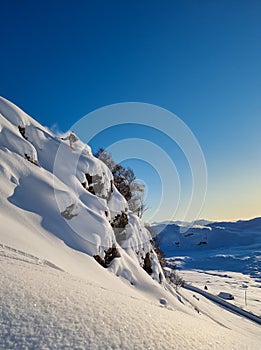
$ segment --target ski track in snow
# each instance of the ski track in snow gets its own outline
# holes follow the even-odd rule
[[[38,258],[31,254],[25,252],[0,243],[0,256],[1,256],[13,259],[18,260],[32,264],[47,266],[61,271],[65,271],[51,262],[47,260]]]

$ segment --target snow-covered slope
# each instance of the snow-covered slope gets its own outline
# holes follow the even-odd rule
[[[186,312],[182,304],[174,306],[164,306],[144,296],[135,294],[135,288],[127,288],[119,283],[119,279],[115,278],[114,285],[110,284],[112,280],[110,276],[101,283],[98,277],[96,282],[88,278],[79,278],[44,264],[40,265],[31,258],[25,257],[20,254],[3,250],[0,255],[1,291],[0,332],[0,349],[104,349],[135,349],[139,350],[152,349],[180,350],[195,349],[259,349],[261,341],[260,331],[259,327],[232,314],[228,314],[225,310],[220,310],[214,305],[203,300],[197,301],[188,293],[183,296],[191,299]],[[193,308],[202,309],[199,315]],[[215,322],[205,314],[211,317],[215,315]],[[88,270],[87,274],[94,274]],[[99,275],[98,268],[96,272]]]
[[[112,175],[106,166],[92,155],[90,147],[79,140],[74,144],[75,150],[71,150],[67,142],[62,140],[7,100],[0,98],[0,218],[1,222],[0,237],[0,349],[61,349],[141,349],[236,348],[247,348],[258,349],[261,341],[256,326],[248,321],[243,321],[225,311],[228,322],[218,316],[218,307],[212,306],[211,316],[215,322],[203,314],[198,314],[192,305],[181,298],[164,280],[162,270],[150,241],[151,236],[137,216],[128,210],[128,204],[112,184]],[[125,215],[128,224],[122,230],[113,229],[111,223],[117,215]],[[104,268],[96,260],[103,261],[110,248],[118,251],[117,256]],[[86,174],[93,176],[99,184],[96,194],[89,192]],[[150,259],[152,271],[151,276],[142,268],[146,254]],[[231,323],[230,330],[226,324]]]
[[[0,109],[1,117],[0,121],[1,135],[0,149],[1,159],[1,220],[4,229],[1,235],[2,243],[12,245],[14,241],[27,251],[41,257],[53,260],[53,254],[48,247],[48,243],[53,246],[53,241],[60,245],[64,243],[69,247],[92,256],[97,255],[103,260],[106,250],[116,245],[122,257],[113,262],[111,269],[135,284],[138,277],[133,275],[132,266],[142,264],[147,252],[149,253],[153,264],[153,278],[158,280],[161,269],[150,243],[150,235],[138,217],[129,211],[127,203],[114,186],[111,194],[111,189],[113,177],[106,165],[93,156],[89,147],[78,140],[75,144],[75,148],[73,152],[67,143],[54,135],[11,103],[1,98],[0,103]],[[117,243],[118,239],[110,223],[116,215],[123,212],[127,215],[128,223],[122,235],[121,246]],[[98,177],[100,182],[98,195],[93,194],[84,188],[82,184],[87,182],[85,174]],[[9,232],[15,217],[16,230]],[[23,136],[18,127],[25,129]],[[54,264],[62,265],[56,258]],[[143,269],[138,270],[143,276]],[[41,245],[39,239],[43,241]]]

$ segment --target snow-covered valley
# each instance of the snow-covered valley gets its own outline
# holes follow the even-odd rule
[[[232,294],[234,299],[231,303],[261,316],[261,218],[257,218],[247,221],[210,223],[203,225],[196,224],[183,233],[180,232],[180,226],[176,224],[165,225],[159,224],[153,228],[159,232],[157,237],[158,243],[167,256],[169,266],[174,264],[185,281],[203,289],[206,286],[213,294],[217,295],[222,291]]]
[[[0,222],[0,349],[222,349],[259,349],[261,345],[260,326],[220,307],[205,298],[182,288],[177,291],[165,281],[161,266],[151,243],[151,237],[141,220],[128,209],[128,204],[112,183],[112,174],[104,164],[92,155],[90,147],[78,140],[73,151],[68,143],[37,122],[9,101],[0,97]],[[260,316],[260,270],[253,268],[247,276],[231,268],[221,274],[231,277],[221,277],[215,265],[202,271],[202,265],[186,265],[193,256],[201,256],[202,264],[207,255],[202,255],[202,250],[207,244],[197,245],[196,250],[184,245],[174,237],[175,254],[169,254],[166,246],[162,247],[170,257],[175,255],[175,261],[183,262],[184,270],[180,272],[186,281],[199,286],[207,284],[210,290],[216,291],[224,287],[227,280],[249,285],[249,308]],[[250,241],[246,244],[254,249],[250,252],[259,252],[260,233],[259,227],[251,231]],[[88,191],[87,175],[101,179],[98,193],[94,194]],[[113,229],[111,223],[116,216],[124,214],[128,219],[125,227],[119,231]],[[112,249],[117,250],[117,255],[107,263],[105,269],[101,264]],[[150,258],[152,272],[148,274],[143,268],[146,255]],[[244,306],[244,289],[236,294],[235,302]],[[260,266],[260,255],[252,253],[251,257],[256,261],[250,266]],[[219,254],[222,247],[213,245],[211,253]],[[208,248],[212,243],[208,237]]]

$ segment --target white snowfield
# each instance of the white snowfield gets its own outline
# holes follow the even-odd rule
[[[261,327],[220,308],[202,297],[197,301],[188,290],[178,295],[164,280],[159,283],[162,270],[150,243],[150,235],[140,220],[128,210],[127,203],[114,187],[110,198],[105,198],[110,189],[112,176],[107,167],[93,156],[89,147],[78,140],[73,152],[68,145],[4,98],[0,98],[0,218],[1,222],[0,237],[0,349],[261,349]],[[113,218],[123,210],[128,216],[124,242],[118,243],[110,223]],[[85,190],[81,183],[85,181],[85,173],[98,174],[104,181],[100,198]],[[96,262],[92,255],[104,256],[104,250],[110,248],[115,243],[121,257],[114,258],[107,270]],[[153,271],[150,277],[141,266],[146,253],[150,253]],[[18,129],[18,125],[25,128],[25,139]]]

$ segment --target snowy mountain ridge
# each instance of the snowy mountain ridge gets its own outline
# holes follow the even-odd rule
[[[1,155],[1,178],[2,206],[10,213],[15,212],[20,225],[28,215],[40,221],[40,225],[46,234],[59,239],[67,245],[72,248],[92,256],[98,256],[103,260],[106,251],[114,246],[123,254],[129,255],[135,264],[142,265],[146,254],[150,255],[153,270],[152,277],[159,281],[159,275],[163,276],[161,268],[150,242],[151,238],[149,233],[136,215],[129,211],[127,202],[112,183],[113,177],[110,171],[105,164],[93,156],[90,147],[79,140],[75,143],[75,151],[71,150],[68,144],[57,137],[10,102],[1,97],[0,104],[1,117],[0,121],[1,135],[0,151]],[[126,213],[128,224],[120,229],[121,239],[117,236],[110,223],[117,215],[121,215]],[[100,184],[97,195],[88,191],[86,174],[98,177]],[[122,269],[120,257],[114,261],[111,267],[118,275]],[[132,283],[135,283],[135,277],[131,275],[131,271],[121,274]],[[25,240],[24,245],[28,241],[23,237],[19,237],[20,240]],[[8,233],[3,236],[8,241]]]
[[[92,155],[90,147],[79,140],[74,145],[75,151],[71,150],[67,141],[62,140],[6,99],[0,97],[0,224],[0,349],[185,349],[259,349],[261,341],[258,326],[218,307],[203,299],[199,302],[187,291],[176,291],[167,283],[151,242],[151,236],[138,217],[128,209],[128,204],[114,186],[112,174],[104,164]],[[124,227],[118,223],[119,216],[124,219]],[[149,264],[149,274],[142,268]],[[95,186],[95,194],[89,188]]]

